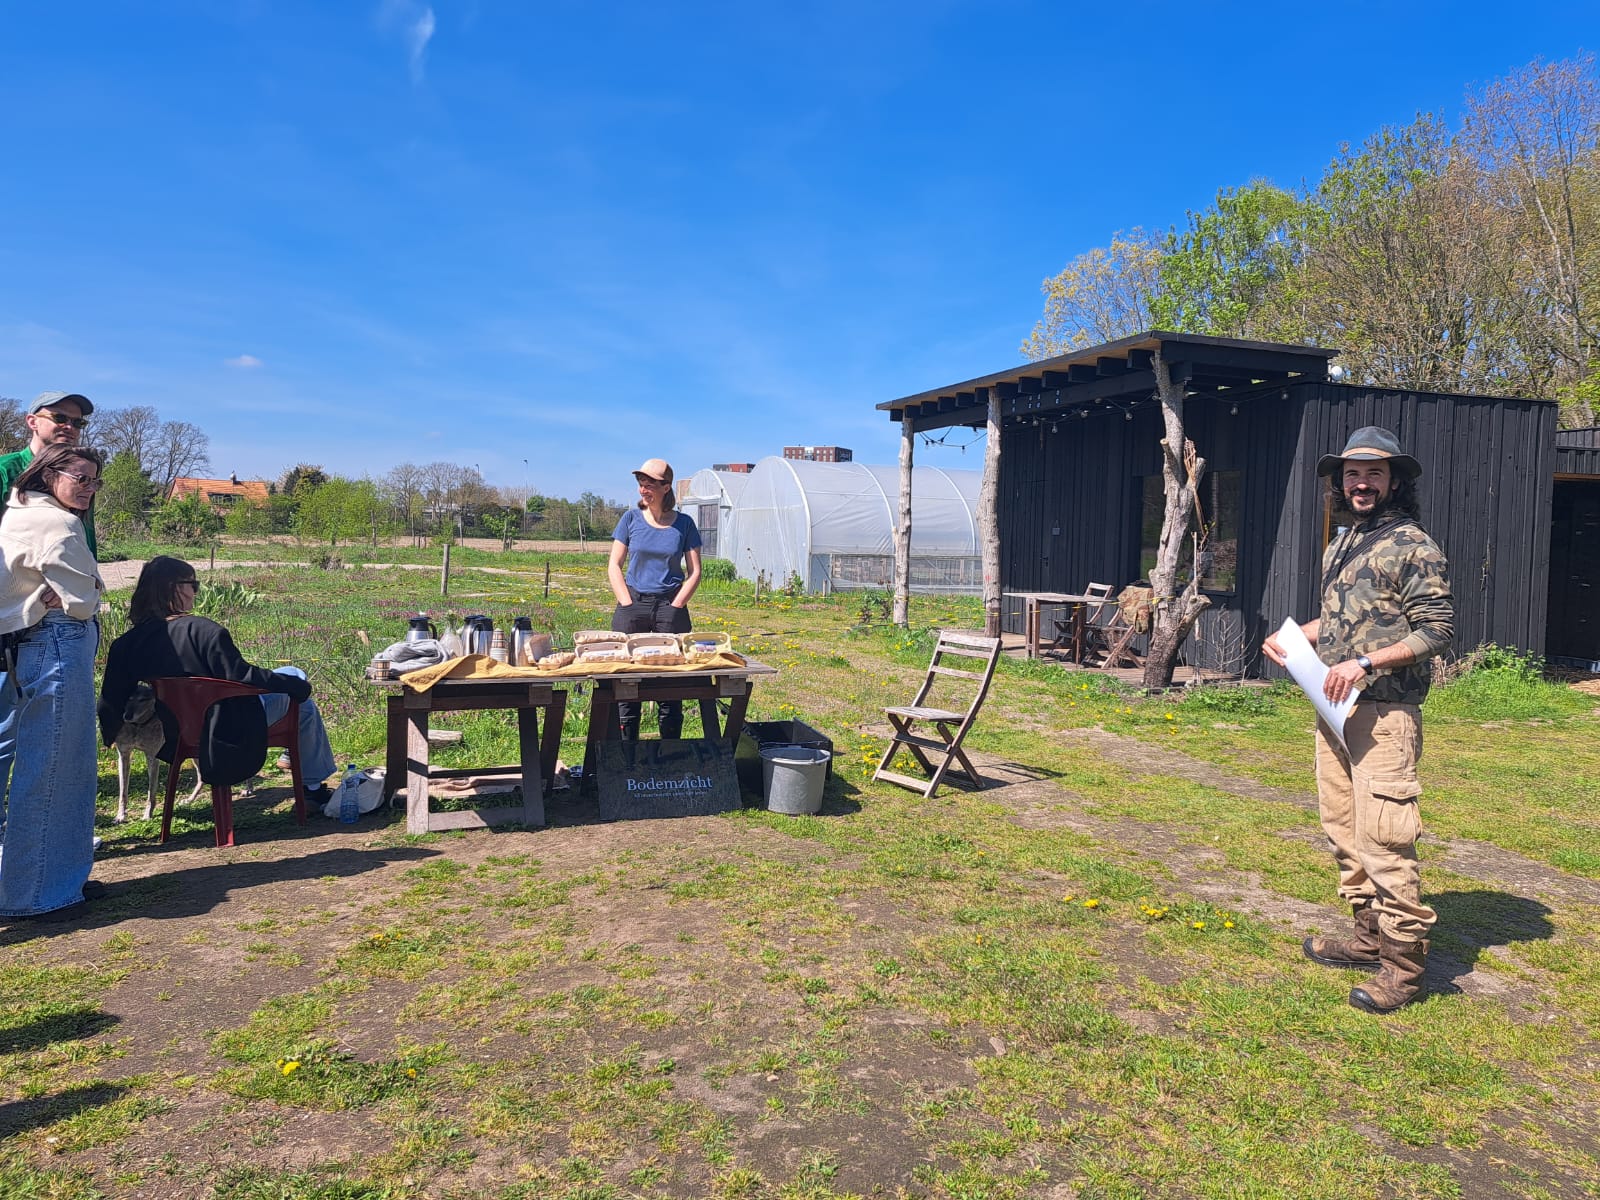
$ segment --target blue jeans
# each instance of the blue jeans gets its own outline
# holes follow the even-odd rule
[[[5,797],[5,835],[0,851],[0,915],[26,915],[50,912],[79,902],[91,869],[98,771],[93,668],[100,633],[97,621],[79,621],[60,611],[50,611],[16,648],[16,674],[4,683],[14,710],[15,759]]]
[[[307,787],[319,787],[334,773],[336,764],[324,724],[313,698],[308,698],[299,706],[299,740],[303,781]],[[287,713],[290,700],[286,694],[270,693],[261,697],[269,728]],[[302,670],[289,666],[274,668],[274,673],[305,679],[306,675]]]

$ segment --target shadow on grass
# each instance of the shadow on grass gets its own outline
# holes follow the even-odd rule
[[[131,1089],[123,1084],[97,1083],[72,1087],[59,1093],[0,1104],[0,1138],[11,1137],[29,1130],[51,1125],[89,1110],[106,1106],[123,1097]]]
[[[1556,932],[1549,918],[1552,910],[1541,902],[1501,891],[1477,890],[1425,894],[1425,901],[1439,914],[1428,968],[1429,984],[1437,991],[1457,991],[1453,981],[1471,972],[1483,951],[1512,943],[1547,940]]]
[[[18,924],[0,932],[0,946],[13,945],[52,934],[114,925],[129,917],[159,920],[181,919],[209,912],[236,891],[297,880],[347,879],[400,862],[417,862],[438,856],[439,851],[424,847],[362,847],[323,850],[299,856],[264,860],[239,860],[184,867],[163,873],[106,884],[104,893],[71,918],[48,923]]]
[[[82,1039],[98,1035],[117,1023],[121,1019],[92,1005],[72,1005],[58,1011],[42,1014],[22,1024],[0,1029],[0,1056],[30,1052],[60,1042]]]

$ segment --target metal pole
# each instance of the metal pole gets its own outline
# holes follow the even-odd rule
[[[441,596],[448,596],[449,584],[451,549],[450,541],[446,541],[443,548],[443,555],[441,573]]]

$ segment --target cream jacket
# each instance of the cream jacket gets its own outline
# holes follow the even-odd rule
[[[0,634],[28,628],[42,619],[47,610],[43,598],[47,588],[55,590],[66,613],[79,620],[88,620],[98,613],[104,585],[87,541],[81,519],[46,493],[13,491],[0,520]]]

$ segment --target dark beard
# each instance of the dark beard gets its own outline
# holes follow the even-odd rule
[[[1364,514],[1357,513],[1351,504],[1349,495],[1341,489],[1337,494],[1340,502],[1336,507],[1335,517],[1342,515],[1348,516],[1354,524],[1363,524],[1367,522],[1380,520],[1391,513],[1396,495],[1395,488],[1391,485],[1384,497],[1377,501],[1370,513]]]

